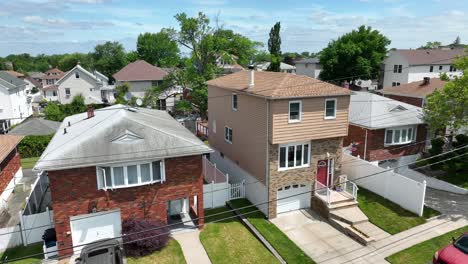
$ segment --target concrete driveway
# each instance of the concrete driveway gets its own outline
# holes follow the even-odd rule
[[[278,214],[277,218],[270,220],[281,230],[307,254],[315,261],[319,263],[325,262],[332,259],[337,260],[349,253],[363,248],[363,246],[333,227],[313,212],[309,210],[300,210],[281,214]]]

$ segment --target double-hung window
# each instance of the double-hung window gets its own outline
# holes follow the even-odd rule
[[[232,128],[226,126],[225,129],[225,134],[224,132],[225,140],[225,141],[232,144],[232,140],[233,134]]]
[[[300,101],[290,101],[289,104],[289,116],[288,120],[290,123],[295,122],[300,122],[301,120],[302,102]]]
[[[336,117],[337,99],[333,98],[334,99],[326,99],[325,102],[325,119],[335,119]]]
[[[309,161],[310,151],[310,143],[291,143],[289,144],[283,144],[279,145],[279,170],[283,170],[295,168],[299,168],[308,167],[310,163]]]
[[[429,71],[432,72],[433,72],[434,68],[434,66],[430,66],[430,67]]]
[[[406,127],[390,128],[386,129],[385,132],[385,145],[395,145],[411,143],[411,142],[415,141],[416,137],[416,127],[414,126],[404,126]]]
[[[101,166],[97,167],[98,189],[110,189],[130,187],[144,185],[159,182],[165,182],[164,162],[160,160],[156,161],[143,163],[111,166]]]
[[[233,93],[231,99],[232,110],[235,111],[239,110],[238,109],[238,98],[237,94]]]
[[[396,73],[402,73],[402,65],[394,65],[394,67],[393,72]]]
[[[71,95],[71,89],[69,88],[65,88],[65,95],[68,97],[72,96]]]

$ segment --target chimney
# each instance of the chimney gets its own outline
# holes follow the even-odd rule
[[[88,119],[94,117],[94,109],[92,105],[88,105],[87,114]]]
[[[346,79],[343,83],[342,81],[342,87],[346,89],[349,89],[350,85],[348,81]]]
[[[430,83],[430,77],[424,77],[423,81],[423,85],[429,85]]]
[[[248,88],[250,89],[254,87],[254,75],[255,69],[253,68],[255,68],[253,64],[251,64],[248,66],[249,72],[249,83]]]

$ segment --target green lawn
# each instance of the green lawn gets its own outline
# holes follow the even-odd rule
[[[426,219],[439,215],[440,213],[428,207],[424,207],[424,215],[421,217],[378,195],[365,189],[360,187],[358,193],[358,197],[359,207],[369,219],[369,221],[392,235],[403,231],[426,222]]]
[[[461,228],[445,234],[434,238],[413,246],[404,250],[394,254],[386,258],[386,260],[393,264],[409,264],[430,263],[435,252],[440,249],[446,246],[452,242],[452,237],[458,237],[465,232],[468,232],[468,226],[466,226]]]
[[[264,214],[260,212],[256,212],[245,216],[249,221],[265,238],[278,252],[283,258],[287,263],[313,263],[315,262],[306,255],[306,254],[277,227],[266,219]],[[230,201],[231,205],[236,208],[239,208],[247,206],[252,205],[247,199],[239,199]],[[240,210],[241,213],[245,213],[253,211],[258,210],[257,207],[251,207]]]
[[[237,218],[232,218],[213,223],[208,223],[210,222],[235,215],[230,212],[226,212],[228,209],[224,207],[205,211],[205,220],[206,224],[203,230],[200,234],[200,239],[210,259],[213,264],[226,263],[232,264],[239,263],[261,263],[265,264],[270,263],[278,263],[277,259],[257,240]],[[225,212],[224,214],[213,216],[209,215]]]
[[[40,157],[33,157],[29,158],[25,158],[21,159],[21,165],[23,169],[31,169],[33,168]]]
[[[9,249],[4,252],[0,253],[0,263],[3,263],[3,261],[11,260],[17,258],[25,257],[25,256],[43,253],[42,243],[38,243],[36,244],[32,244],[26,247],[22,246]],[[37,256],[13,262],[11,263],[20,264],[31,264],[42,263],[43,256],[42,254]]]
[[[149,255],[142,257],[134,258],[136,257],[127,257],[128,264],[148,264],[152,263],[165,264],[185,264],[186,262],[181,248],[179,244],[175,239],[171,239],[166,247],[159,251],[157,251]]]

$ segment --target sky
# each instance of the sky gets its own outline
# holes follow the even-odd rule
[[[136,49],[136,39],[141,32],[157,32],[162,28],[172,27],[177,29],[177,23],[173,15],[184,12],[192,17],[201,11],[208,15],[212,20],[218,16],[218,25],[231,29],[256,41],[266,43],[270,29],[276,21],[281,21],[282,52],[306,51],[317,52],[324,48],[332,40],[364,24],[377,29],[392,41],[390,48],[416,48],[430,41],[440,41],[445,44],[453,42],[458,35],[463,43],[468,43],[468,0],[322,0],[318,1],[310,0],[172,0],[35,0],[0,0],[0,56],[23,53],[38,54],[56,54],[92,51],[95,45],[108,41],[120,41],[128,51]]]

